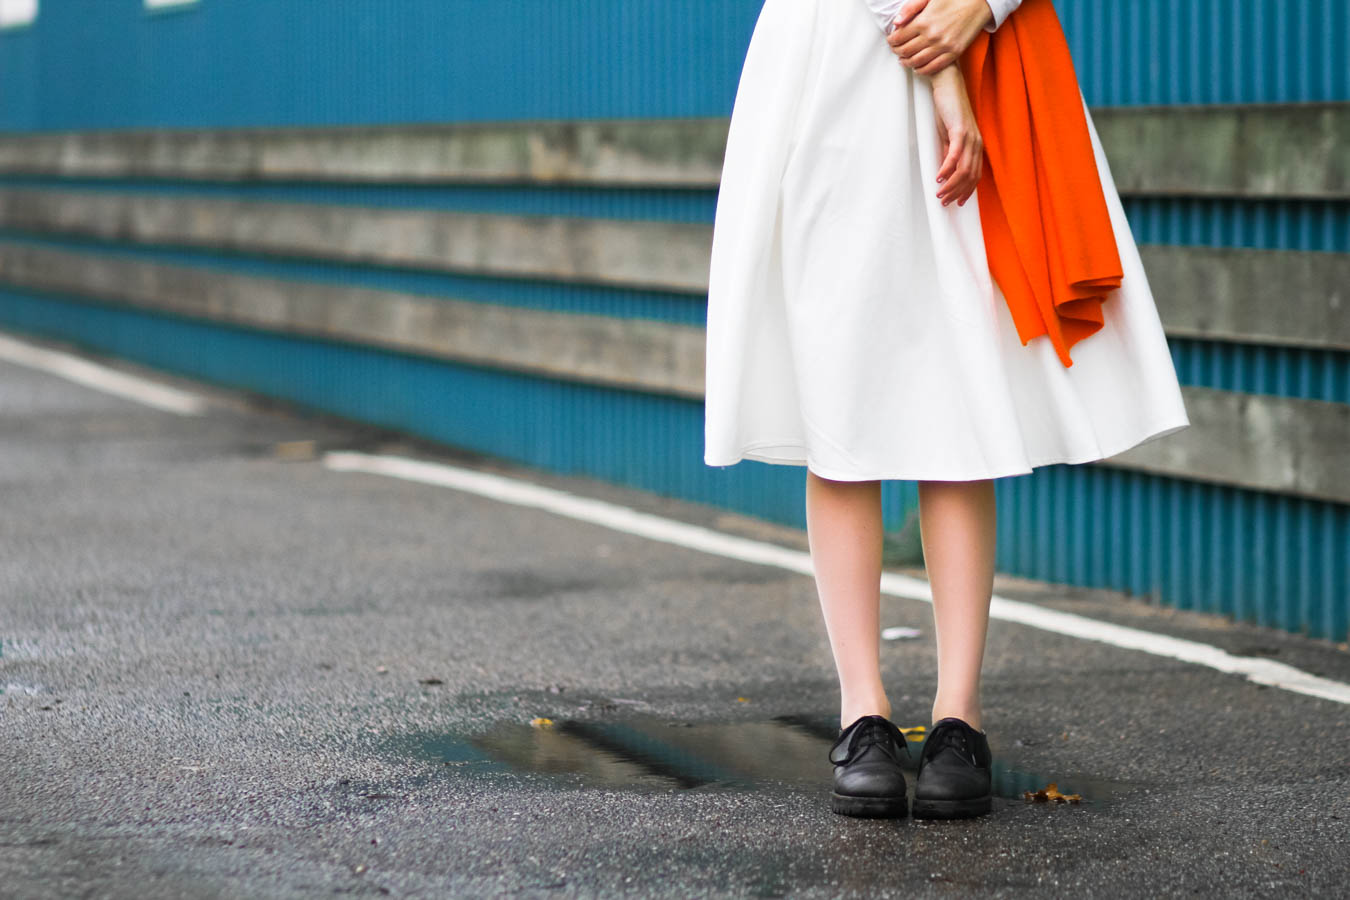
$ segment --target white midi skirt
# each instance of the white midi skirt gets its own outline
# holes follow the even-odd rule
[[[1189,425],[1174,367],[1147,280],[1095,129],[1093,143],[1125,277],[1103,304],[1104,327],[1071,347],[1072,367],[1062,365],[1045,335],[1021,344],[1004,298],[989,274],[976,196],[945,208],[936,197],[940,147],[929,81],[900,65],[863,0],[766,0],[749,46],[732,115],[715,221],[707,318],[705,384],[705,464],[723,467],[745,459],[806,466],[822,477],[840,480],[973,480],[1028,473],[1038,465],[1097,461]]]

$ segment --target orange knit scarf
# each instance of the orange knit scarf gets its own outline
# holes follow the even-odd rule
[[[982,32],[963,55],[961,64],[987,156],[977,191],[990,272],[1005,295],[1022,345],[1037,335],[1048,335],[1064,367],[1072,366],[1068,349],[1103,326],[1102,302],[1121,285],[1123,274],[1068,44],[1051,0],[1026,0],[994,33]]]

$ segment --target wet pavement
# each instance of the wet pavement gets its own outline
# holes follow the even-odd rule
[[[839,729],[832,716],[780,715],[771,719],[715,723],[668,719],[648,714],[602,713],[594,716],[557,720],[537,716],[528,723],[500,722],[480,733],[402,735],[385,749],[395,755],[412,754],[452,768],[454,777],[529,772],[555,776],[558,784],[586,788],[656,790],[805,791],[816,795],[829,780],[831,766],[825,760]],[[1033,795],[1052,785],[1072,800],[1057,801],[1091,808],[1105,804],[1121,792],[1138,786],[1060,772],[1051,777],[1018,768],[1014,758],[1002,751],[992,765],[993,793],[1000,800],[1050,802]],[[926,726],[899,724],[912,745],[906,768],[910,793]],[[585,700],[577,709],[581,713],[617,708],[617,704]]]
[[[810,578],[685,549],[452,490],[322,468],[324,449],[380,450],[495,471],[800,549],[805,536],[703,508],[574,478],[530,472],[343,423],[254,404],[212,389],[210,413],[197,419],[158,411],[0,362],[0,897],[610,896],[713,897],[958,896],[1343,896],[1350,877],[1350,709],[1254,684],[1209,669],[1000,622],[992,626],[986,668],[986,724],[995,756],[998,799],[992,815],[975,821],[854,820],[829,813],[829,748],[838,692]],[[1350,653],[1324,643],[1187,614],[1168,614],[1112,595],[999,579],[1003,595],[1286,660],[1328,677],[1350,681]],[[928,606],[886,596],[882,624],[920,628],[921,637],[882,645],[895,719],[919,745],[936,671]],[[1083,801],[1056,805],[1023,798],[1052,783]]]

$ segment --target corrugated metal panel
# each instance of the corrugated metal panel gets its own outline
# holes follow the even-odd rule
[[[1341,253],[1350,252],[1350,204],[1343,202],[1305,201],[1255,201],[1197,198],[1133,198],[1123,201],[1136,240],[1141,243],[1316,251]]]
[[[1345,64],[1350,44],[1350,5],[1343,0],[1055,0],[1070,41],[1086,99],[1093,105],[1301,102],[1350,99],[1350,68]]]
[[[1228,390],[1343,403],[1350,403],[1350,353],[1287,347],[1259,346],[1175,338],[1169,338],[1169,344],[1180,381],[1184,384]],[[1347,448],[1347,468],[1350,469],[1350,448]]]
[[[170,16],[144,16],[138,0],[115,2],[46,0],[33,28],[0,37],[7,44],[41,41],[42,53],[25,61],[0,52],[0,84],[28,84],[28,98],[0,97],[0,126],[27,129],[386,122],[728,114],[741,60],[759,5],[753,0],[579,0],[563,4],[541,0],[349,0],[337,4],[308,0],[202,0],[199,7]]]
[[[1350,556],[1350,507],[1221,486],[1173,480],[1104,467],[1051,466],[1029,476],[998,481],[1000,516],[998,570],[1025,573],[1059,582],[1120,589],[1175,608],[1230,614],[1242,621],[1302,631],[1317,637],[1345,639],[1350,603],[1346,561]]]
[[[358,0],[321,4],[308,0],[210,0],[171,16],[143,14],[139,1],[45,0],[35,25],[0,37],[0,127],[26,129],[346,123],[708,115],[728,114],[745,48],[761,3],[756,0],[490,0]],[[1350,4],[1335,0],[1058,0],[1090,104],[1237,103],[1350,100]]]

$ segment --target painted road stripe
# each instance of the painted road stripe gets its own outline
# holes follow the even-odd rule
[[[75,355],[42,347],[0,334],[0,359],[20,365],[50,373],[91,388],[138,402],[151,407],[176,414],[193,416],[203,414],[207,409],[207,402],[198,395],[95,363]]]
[[[628,533],[733,559],[777,567],[800,574],[813,575],[810,553],[724,533],[509,477],[411,458],[331,450],[322,457],[323,466],[333,471],[375,474],[464,491],[504,502],[535,508]],[[1111,623],[994,595],[990,617],[1047,631],[1191,663],[1242,676],[1255,683],[1350,705],[1350,684],[1318,676],[1270,659],[1236,656],[1212,645]],[[887,572],[881,578],[882,593],[911,600],[932,601],[929,583],[911,576]]]

